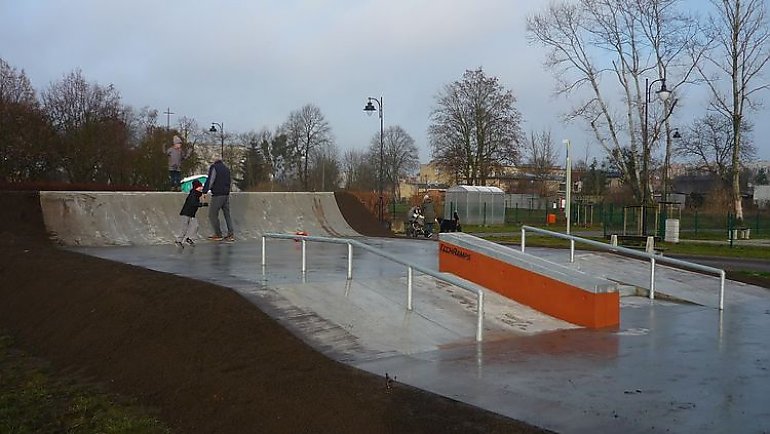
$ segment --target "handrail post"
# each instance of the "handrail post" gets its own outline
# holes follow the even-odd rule
[[[261,238],[261,247],[262,253],[261,264],[263,267],[266,266],[266,237],[263,235]]]
[[[719,305],[719,309],[721,312],[724,308],[724,299],[725,277],[725,271],[721,269],[720,274],[720,286]]]
[[[306,239],[303,238],[301,242],[302,244],[302,274],[306,273]]]
[[[413,309],[412,297],[413,287],[413,270],[411,266],[407,270],[407,310],[412,311]]]
[[[353,250],[352,243],[347,243],[348,251],[348,266],[347,279],[350,280],[352,279],[352,260],[353,256],[352,252]]]
[[[522,227],[521,230],[521,252],[523,253],[525,252],[526,236],[526,231],[524,227]]]
[[[656,262],[654,257],[651,257],[650,260],[651,267],[650,276],[650,291],[649,296],[650,300],[654,300],[655,290],[655,268]]]
[[[484,306],[484,294],[482,290],[479,290],[477,300],[478,305],[477,312],[477,320],[476,341],[480,343],[483,339],[483,328]]]

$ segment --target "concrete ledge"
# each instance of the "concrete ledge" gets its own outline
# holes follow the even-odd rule
[[[582,326],[597,328],[619,325],[620,313],[620,297],[616,283],[587,275],[579,271],[532,256],[510,248],[462,233],[441,233],[439,239],[439,271],[450,272],[554,317]]]

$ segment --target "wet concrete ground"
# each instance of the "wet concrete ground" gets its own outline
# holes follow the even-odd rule
[[[703,298],[705,305],[623,297],[620,329],[595,331],[575,328],[489,294],[483,344],[474,343],[475,297],[425,276],[415,276],[415,311],[406,311],[405,268],[365,252],[354,252],[354,280],[346,281],[346,246],[308,244],[308,274],[300,273],[300,244],[290,241],[269,241],[267,267],[262,271],[259,242],[205,243],[179,251],[175,246],[78,248],[74,250],[122,262],[221,284],[240,292],[311,345],[331,357],[376,374],[397,376],[397,383],[405,383],[559,432],[569,433],[610,432],[770,432],[770,408],[763,399],[770,388],[770,291],[729,281],[726,290],[726,307],[723,313],[711,307],[718,284],[715,278],[668,269],[656,273],[658,290]],[[578,252],[575,267],[589,273],[607,275],[633,285],[645,283],[648,269],[644,263],[590,252]],[[364,241],[429,268],[437,269],[436,243],[428,241],[372,239]],[[526,251],[563,264],[569,257],[563,251],[530,248]]]

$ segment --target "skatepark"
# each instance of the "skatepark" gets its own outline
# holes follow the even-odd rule
[[[313,236],[355,240],[439,275],[439,243],[429,240],[367,237],[354,230],[341,213],[332,194],[292,193],[234,193],[232,207],[238,242],[230,243],[199,242],[196,246],[179,249],[172,243],[181,195],[173,193],[40,192],[40,200],[46,227],[64,248],[141,267],[215,283],[233,289],[326,356],[374,374],[396,376],[395,380],[556,432],[695,432],[766,432],[770,427],[770,413],[762,398],[770,383],[770,351],[765,344],[770,322],[770,291],[727,280],[724,310],[718,309],[719,280],[709,275],[660,266],[656,273],[657,299],[651,300],[643,293],[649,282],[649,264],[609,253],[577,250],[571,264],[569,251],[528,247],[526,253],[556,266],[614,282],[620,294],[619,326],[591,330],[551,317],[484,288],[483,340],[477,341],[477,295],[424,273],[414,272],[410,287],[407,267],[368,250],[353,248],[351,262],[346,244],[267,238],[263,265],[263,234],[292,234],[301,230]],[[412,309],[408,309],[407,287],[413,288]],[[205,217],[200,215],[203,236],[209,233]]]

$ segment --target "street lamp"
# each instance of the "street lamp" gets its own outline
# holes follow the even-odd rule
[[[566,223],[566,231],[567,235],[571,235],[571,192],[572,188],[571,169],[571,158],[570,153],[571,147],[571,143],[569,139],[564,139],[563,142],[566,147],[566,186],[565,191],[566,201],[565,205]],[[574,262],[574,239],[570,239],[570,263]]]
[[[650,82],[645,77],[645,92],[644,121],[642,135],[643,158],[642,163],[642,175],[643,179],[642,188],[642,221],[643,235],[647,235],[647,228],[646,207],[650,199],[648,196],[650,188],[649,169],[650,149],[649,124],[649,106],[651,94],[651,89],[654,84],[660,82],[662,87],[655,92],[660,100],[665,103],[671,95],[671,91],[666,88],[666,82],[665,78],[660,78]],[[668,113],[664,118],[664,122],[673,110],[673,106],[676,102],[675,100]]]
[[[220,158],[224,160],[224,141],[225,135],[223,123],[212,122],[212,124],[209,130],[211,132],[218,132],[217,127],[218,125],[219,129],[221,142],[221,151]]]
[[[384,145],[384,135],[383,104],[382,97],[378,98],[369,97],[366,105],[363,110],[370,116],[375,110],[379,111],[380,125],[380,158],[379,162],[378,185],[379,198],[378,207],[378,217],[381,224],[383,221],[383,209],[384,205],[383,196],[383,179]],[[375,102],[378,104],[377,110],[372,103]]]

